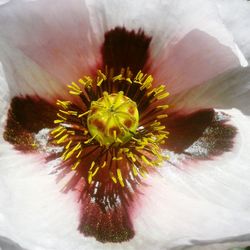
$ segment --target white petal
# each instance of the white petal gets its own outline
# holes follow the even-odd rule
[[[0,245],[1,249],[6,250],[4,249],[9,250],[26,250],[22,248],[17,244],[9,239],[5,237],[0,236]]]
[[[170,101],[174,109],[179,110],[183,112],[191,112],[198,109],[207,108],[218,108],[229,109],[234,107],[239,109],[246,114],[250,114],[250,104],[249,100],[250,94],[250,67],[242,68],[244,67],[239,67],[222,74],[208,82],[202,85],[183,92],[178,95],[172,96]]]
[[[163,1],[157,0],[153,2],[149,0],[145,1],[141,0],[134,2],[128,0],[124,1],[106,0],[103,1],[99,0],[96,1],[86,0],[90,13],[92,26],[95,30],[104,32],[113,28],[116,26],[123,26],[129,29],[137,29],[141,28],[147,32],[148,34],[153,36],[154,49],[160,49],[165,46],[170,42],[176,42],[183,38],[187,34],[191,31],[198,29],[207,33],[215,37],[223,44],[233,48],[235,46],[232,42],[232,38],[218,16],[218,12],[216,6],[211,1],[193,0],[188,3],[183,0],[176,2],[168,0]],[[196,12],[192,11],[197,8],[198,5],[200,10]],[[154,55],[160,51],[153,50]]]
[[[216,1],[218,5],[218,9],[221,17],[228,29],[228,30],[232,32],[233,37],[235,41],[238,45],[241,50],[244,54],[246,58],[250,59],[250,32],[249,28],[250,24],[250,4],[248,1],[244,0],[233,0],[229,1],[223,0],[216,0]]]
[[[0,183],[1,187],[0,192],[0,235],[8,238],[16,242],[26,249],[49,250],[56,249],[69,250],[80,249],[80,245],[84,249],[91,249],[89,244],[92,240],[88,240],[78,233],[77,229],[78,223],[78,208],[77,203],[74,199],[73,195],[69,194],[65,195],[60,192],[61,185],[56,184],[54,175],[49,175],[48,169],[45,169],[41,157],[28,155],[24,155],[14,152],[9,145],[1,144],[0,153],[1,166],[0,171]]]
[[[185,245],[193,245],[192,241],[217,241],[218,239],[242,235],[248,233],[250,220],[249,209],[250,201],[249,168],[248,163],[250,158],[248,154],[249,130],[250,120],[235,109],[230,112],[233,117],[232,124],[236,126],[239,130],[235,152],[226,153],[223,157],[219,157],[213,161],[204,161],[202,165],[182,169],[174,168],[168,165],[161,169],[160,176],[149,177],[147,181],[148,186],[141,190],[143,194],[133,215],[136,235],[131,241],[120,244],[101,244],[90,238],[86,238],[77,231],[79,211],[77,203],[72,193],[65,195],[59,192],[64,183],[56,184],[54,175],[49,175],[49,167],[45,167],[42,159],[36,156],[18,154],[12,150],[9,145],[1,144],[0,153],[1,166],[0,171],[0,235],[9,238],[27,249],[48,250],[61,249],[59,250],[92,249],[163,249]]]
[[[9,2],[11,0],[0,0],[0,6]]]
[[[239,238],[236,237],[234,241],[234,238],[226,239],[222,239],[217,241],[216,243],[214,242],[207,241],[203,242],[194,242],[195,246],[189,246],[187,245],[178,247],[173,249],[174,250],[212,250],[210,249],[217,250],[244,250],[250,245],[250,241],[248,241],[247,237],[243,236]]]
[[[233,116],[232,122],[239,130],[235,150],[213,160],[209,161],[205,161],[198,165],[194,163],[190,166],[184,165],[182,169],[173,167],[166,164],[161,172],[161,176],[150,178],[147,183],[152,186],[150,191],[145,190],[144,200],[136,216],[136,228],[140,237],[147,236],[144,240],[145,247],[142,249],[164,249],[164,247],[175,247],[179,245],[193,245],[195,241],[203,242],[207,241],[216,242],[226,238],[230,241],[229,237],[235,237],[234,241],[242,235],[249,234],[250,216],[249,208],[250,202],[250,195],[249,146],[250,133],[249,131],[250,119],[241,114],[238,110],[231,110],[229,113]]]
[[[9,90],[7,82],[5,80],[1,63],[0,64],[0,101],[0,143],[2,142],[3,138],[2,139],[3,130],[5,125],[7,112],[8,107],[9,103]]]
[[[63,194],[61,191],[67,180],[56,183],[56,176],[50,173],[52,166],[45,165],[43,158],[44,156],[21,154],[12,149],[12,147],[6,143],[0,143],[0,150],[0,235],[9,239],[15,242],[26,250],[101,250],[121,250],[126,249],[131,250],[135,249],[131,242],[127,242],[120,244],[107,243],[105,244],[98,242],[93,237],[86,237],[78,232],[80,213],[78,198],[72,193]]]
[[[152,192],[145,198],[144,205],[138,211],[136,222],[136,228],[138,235],[131,242],[118,245],[107,244],[103,245],[90,238],[85,238],[77,232],[78,213],[72,196],[59,194],[59,186],[55,183],[54,176],[48,176],[47,169],[42,168],[42,161],[31,156],[24,156],[13,152],[9,146],[1,145],[0,156],[1,167],[0,172],[1,193],[0,198],[1,213],[0,234],[14,240],[27,249],[45,250],[106,249],[141,249],[164,248],[188,243],[192,239],[202,240],[207,239],[212,239],[245,233],[249,227],[249,213],[246,207],[249,205],[247,192],[249,188],[247,179],[249,179],[247,168],[245,163],[249,160],[246,155],[247,149],[243,147],[240,150],[239,159],[234,159],[234,154],[228,154],[229,162],[224,159],[218,160],[218,165],[210,167],[210,162],[204,163],[204,169],[198,168],[193,172],[187,172],[166,168],[167,178],[152,178]],[[158,13],[159,9],[155,9],[153,2],[145,4],[146,15],[142,15],[137,5],[131,5],[131,9],[122,8],[123,5],[121,1],[116,9],[109,5],[111,15],[103,16],[103,9],[99,10],[100,25],[106,26],[108,22],[102,22],[103,20],[120,16],[119,23],[123,24],[130,23],[128,27],[134,28],[142,26],[147,30],[143,25],[146,19],[150,18],[152,13]],[[245,126],[245,116],[239,116],[243,123],[237,124],[242,130],[242,145],[249,143],[248,119]],[[155,47],[155,57],[160,54],[160,49],[166,45],[167,35],[171,33],[165,32],[158,48]],[[166,1],[162,10],[159,21],[171,5],[173,12],[175,6]],[[32,69],[49,67],[39,62],[32,62]],[[177,12],[170,16],[174,21],[171,26],[172,32],[179,19],[175,16]],[[135,17],[123,20],[122,14],[129,12]],[[165,22],[156,29],[159,40],[161,27],[167,27]],[[61,72],[61,68],[57,70],[56,64],[50,64],[55,72]],[[153,35],[155,26],[151,23],[149,28]],[[203,221],[209,221],[204,226],[204,231],[200,230]],[[136,21],[140,13],[143,18],[141,23]],[[192,19],[193,27],[197,27],[196,18]],[[223,43],[230,44],[230,40],[222,38]],[[214,25],[209,26],[209,31],[213,34]],[[191,30],[189,25],[187,30],[182,34],[186,34]],[[20,59],[27,58],[27,55],[20,55]],[[69,76],[69,69],[62,80]],[[110,23],[108,27],[113,27],[117,23]],[[215,29],[219,37],[221,29]],[[218,188],[218,194],[214,192],[214,187]],[[214,214],[220,214],[215,220]],[[156,45],[158,39],[155,38],[154,44]],[[28,38],[35,41],[36,37]],[[97,22],[92,15],[92,21]],[[226,190],[228,195],[223,196]],[[216,226],[218,221],[221,227]],[[96,27],[95,32],[100,30]],[[194,9],[194,5],[190,4],[192,8]],[[202,13],[197,20],[202,17]],[[96,39],[101,39],[100,35]],[[36,82],[34,78],[31,82]],[[165,176],[165,171],[161,172]],[[230,225],[235,225],[233,229]],[[204,4],[204,12],[206,8]]]

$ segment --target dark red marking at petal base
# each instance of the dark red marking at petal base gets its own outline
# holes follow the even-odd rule
[[[134,236],[134,232],[133,227],[128,214],[127,209],[121,206],[105,211],[100,207],[98,203],[92,203],[89,198],[87,201],[84,201],[83,214],[82,212],[81,223],[78,229],[86,236],[93,236],[99,241],[104,243],[107,242],[121,242],[130,240]]]
[[[110,154],[102,156],[107,160],[107,166],[105,167],[96,174],[94,180],[90,185],[88,182],[88,170],[87,166],[90,166],[93,161],[98,162],[100,156],[103,151],[102,147],[96,148],[95,146],[85,149],[86,153],[84,160],[78,167],[74,175],[70,179],[62,191],[65,192],[79,190],[79,201],[82,205],[80,224],[78,229],[85,235],[95,237],[98,241],[105,242],[121,242],[130,240],[134,235],[133,222],[130,215],[133,213],[133,203],[138,200],[140,193],[137,185],[142,184],[139,178],[135,177],[135,180],[130,179],[128,170],[128,163],[124,160],[119,161],[119,165],[123,167],[123,176],[131,185],[123,187],[118,183],[114,183],[110,178],[110,169],[114,173],[118,163],[117,161],[112,161],[113,155]],[[60,173],[58,176],[58,181],[66,176],[71,170],[70,165],[71,167],[74,163],[73,159],[72,162],[64,162],[55,170]]]
[[[146,36],[142,30],[137,31],[128,31],[124,28],[116,27],[105,34],[105,40],[102,49],[103,63],[103,67],[107,66],[114,69],[114,73],[116,74],[120,73],[121,68],[125,68],[129,67],[132,71],[135,74],[144,67],[149,55],[148,51],[150,42],[151,41],[151,37]]]
[[[201,110],[188,115],[174,114],[170,115],[166,120],[167,129],[170,133],[169,138],[166,142],[166,148],[177,153],[182,153],[187,154],[195,158],[203,159],[207,159],[213,156],[217,156],[222,154],[231,150],[233,146],[233,140],[237,133],[237,129],[231,125],[227,124],[229,117],[223,113],[218,113],[211,109]]]
[[[231,117],[221,112],[215,114],[214,118],[210,125],[206,128],[202,135],[191,147],[187,149],[184,153],[191,156],[192,158],[201,159],[201,160],[210,158],[213,156],[219,156],[225,152],[229,152],[233,147],[234,143],[234,139],[237,133],[237,129],[233,126],[227,123]]]
[[[167,140],[167,147],[168,149],[177,153],[181,153],[187,148],[193,144],[203,133],[206,128],[210,125],[213,119],[214,115],[214,110],[208,109],[210,110],[203,110],[187,115],[176,114],[172,114],[166,119],[166,123],[167,129],[170,133],[169,137]]]
[[[15,149],[27,151],[34,149],[33,142],[34,144],[34,135],[42,129],[55,127],[54,122],[53,122],[56,116],[57,108],[44,100],[37,97],[32,97],[28,96],[26,97],[16,97],[12,99],[10,107],[8,114],[7,122],[4,134],[4,139],[14,145],[17,148]]]

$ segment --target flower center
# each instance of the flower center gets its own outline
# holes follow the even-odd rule
[[[96,79],[86,76],[68,85],[70,94],[80,99],[80,102],[76,102],[57,100],[58,109],[57,118],[53,121],[58,126],[51,131],[51,139],[52,143],[62,147],[61,157],[65,163],[61,166],[68,166],[75,172],[75,179],[78,181],[83,178],[91,195],[100,202],[103,202],[100,195],[95,193],[95,186],[103,195],[108,193],[109,201],[115,207],[116,198],[115,197],[120,191],[119,187],[130,189],[136,189],[136,186],[141,182],[141,178],[144,177],[161,164],[167,157],[163,155],[160,147],[168,137],[168,132],[162,123],[167,117],[166,110],[168,106],[164,101],[168,96],[165,85],[160,85],[152,88],[153,76],[144,74],[140,70],[134,77],[129,69],[121,69],[120,75],[113,75],[112,70],[105,73],[98,71]],[[69,170],[65,167],[65,172]]]
[[[110,146],[110,145],[117,146],[122,143],[127,143],[135,133],[138,126],[139,120],[139,115],[136,103],[129,98],[124,95],[123,90],[118,93],[109,94],[106,92],[103,93],[103,97],[100,98],[96,101],[91,102],[90,112],[87,118],[87,123],[88,129],[90,133],[101,145]]]

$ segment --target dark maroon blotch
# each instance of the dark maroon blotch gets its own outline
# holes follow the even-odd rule
[[[34,135],[40,131],[41,129],[54,127],[54,119],[56,118],[57,108],[44,100],[36,97],[25,96],[27,97],[16,97],[12,99],[10,107],[8,114],[7,122],[4,134],[4,139],[14,145],[17,149],[27,151],[34,149],[33,145],[34,141]]]
[[[227,123],[230,117],[223,113],[216,112],[212,109],[205,109],[192,113],[188,115],[184,115],[176,113],[170,115],[168,119],[166,119],[166,124],[167,129],[170,133],[169,138],[166,142],[166,148],[179,154],[183,153],[189,155],[193,158],[204,159],[208,159],[214,156],[217,156],[229,151],[233,148],[234,140],[237,133],[237,129],[233,126],[228,124]]]
[[[142,30],[136,31],[129,31],[124,28],[117,27],[105,33],[105,40],[102,48],[103,64],[103,69],[107,66],[114,69],[114,74],[119,74],[121,69],[121,68],[125,68],[129,67],[131,71],[135,74],[140,70],[142,70],[146,63],[149,56],[149,46],[151,39],[151,37],[146,36]]]
[[[187,115],[177,114],[179,113],[169,115],[168,119],[166,119],[166,125],[167,129],[170,133],[169,137],[167,141],[167,148],[177,153],[182,153],[185,149],[189,147],[202,135],[204,131],[211,123],[213,119],[214,115],[214,110],[209,109],[207,110],[201,110],[197,112]]]
[[[215,113],[214,118],[209,126],[205,130],[202,135],[189,149],[184,152],[194,158],[202,160],[210,159],[211,157],[216,156],[222,155],[223,153],[231,151],[234,145],[234,139],[237,133],[237,129],[233,126],[227,123],[231,117],[223,113]]]

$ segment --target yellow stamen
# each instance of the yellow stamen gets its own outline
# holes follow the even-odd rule
[[[113,173],[113,172],[110,171],[109,174],[110,172],[110,177],[115,184],[117,184],[117,180]]]
[[[88,183],[91,184],[92,180],[92,172],[90,170],[88,173]]]
[[[95,161],[92,161],[91,166],[89,170],[91,171],[95,165]]]
[[[105,160],[101,166],[101,168],[104,168],[106,166],[107,162]]]
[[[132,166],[133,175],[136,176],[138,175],[137,168],[136,169],[135,165]]]
[[[80,118],[90,113],[92,111],[89,110],[85,112],[77,116]]]
[[[64,128],[60,126],[58,127],[57,127],[51,131],[51,133],[52,135],[57,133],[58,132],[62,130],[64,130]]]
[[[141,157],[141,158],[147,165],[152,166],[154,165],[150,162],[149,161],[143,154]]]
[[[124,187],[125,186],[124,183],[121,171],[121,169],[117,168],[117,174],[118,180],[121,186]]]
[[[61,138],[57,140],[57,144],[59,144],[65,141],[65,139],[70,135],[67,134],[61,137]]]
[[[66,129],[62,129],[58,134],[54,135],[54,138],[57,138],[65,132],[68,131]]]
[[[54,121],[55,125],[56,124],[64,122],[66,120],[61,120],[57,119],[55,120]]]
[[[94,177],[97,173],[99,171],[100,167],[97,167],[93,173],[92,172],[92,177]]]
[[[169,96],[169,93],[167,92],[161,95],[157,95],[156,98],[159,100],[163,99]]]
[[[118,157],[113,157],[112,160],[117,161],[119,161],[123,159],[123,157],[120,157],[116,158]]]
[[[72,167],[71,169],[74,170],[78,167],[81,161],[82,160],[78,160]]]
[[[169,105],[165,104],[167,105],[161,105],[157,106],[157,109],[164,109],[162,110],[169,108]]]
[[[72,144],[72,140],[70,140],[66,146],[66,147],[64,148],[69,149],[70,145]]]
[[[158,115],[157,118],[159,119],[163,119],[168,117],[168,115],[166,114],[162,114],[164,115]]]

